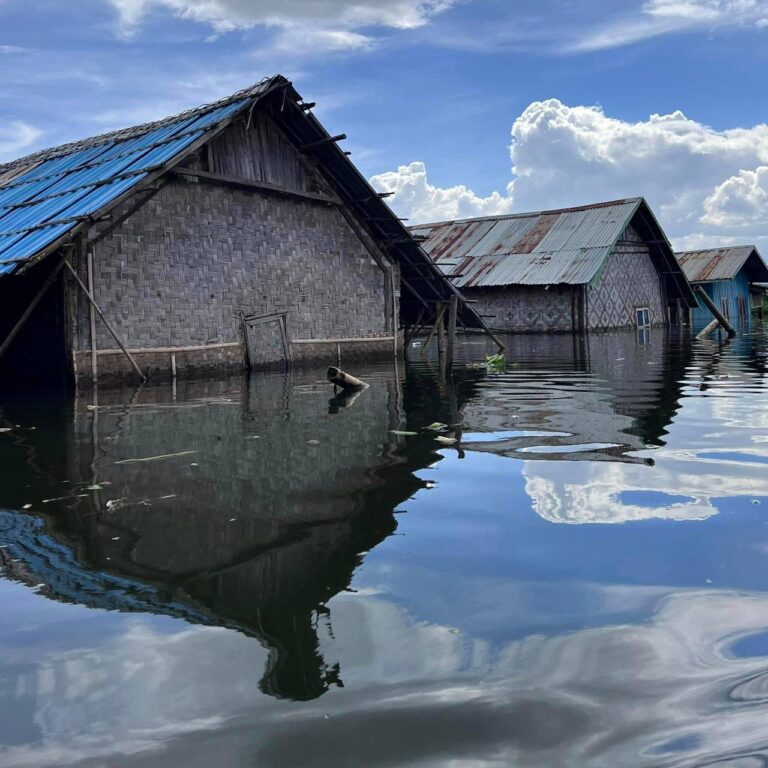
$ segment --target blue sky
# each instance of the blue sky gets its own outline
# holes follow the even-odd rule
[[[677,247],[756,241],[768,252],[763,223],[768,220],[768,0],[745,0],[243,0],[0,0],[0,161],[42,147],[163,116],[214,99],[278,71],[292,78],[330,130],[346,132],[353,159],[380,189],[394,190],[393,208],[416,221],[555,207],[635,195],[646,196]]]

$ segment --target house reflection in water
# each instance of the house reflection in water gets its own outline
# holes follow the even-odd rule
[[[521,460],[526,492],[537,515],[553,523],[621,523],[647,519],[700,520],[718,513],[712,499],[745,493],[745,473],[749,474],[748,493],[768,494],[768,476],[760,464],[740,463],[732,473],[718,437],[718,423],[747,453],[751,444],[750,428],[760,416],[748,392],[765,374],[765,364],[747,338],[728,344],[695,342],[653,330],[649,337],[623,333],[596,336],[577,344],[569,337],[510,337],[507,358],[523,361],[502,376],[481,380],[462,408],[465,450],[482,451]],[[707,390],[717,381],[718,397],[688,399],[689,406],[681,412],[687,389]],[[730,457],[734,462],[745,458],[743,453]]]
[[[46,495],[57,500],[32,506],[45,512],[44,521],[18,512],[2,512],[5,574],[32,584],[45,583],[42,592],[52,598],[111,609],[147,611],[185,618],[191,622],[230,627],[257,638],[269,651],[269,659],[259,685],[266,694],[298,700],[313,699],[341,680],[338,665],[327,663],[318,652],[317,621],[331,622],[324,605],[335,594],[347,588],[362,555],[396,530],[394,509],[423,485],[405,464],[397,438],[388,431],[400,427],[401,389],[392,369],[370,371],[371,387],[354,400],[333,397],[321,374],[265,375],[223,384],[191,384],[172,401],[169,386],[137,393],[114,392],[95,407],[78,400],[64,447],[66,469],[45,470]],[[15,450],[18,504],[29,481],[41,485],[39,466],[30,474],[28,455],[42,453],[51,431],[43,427],[25,434],[28,450]],[[135,460],[182,453],[153,461]]]

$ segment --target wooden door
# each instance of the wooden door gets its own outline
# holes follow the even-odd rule
[[[248,364],[250,369],[286,368],[290,363],[290,354],[285,313],[275,313],[267,315],[247,315],[242,318]]]

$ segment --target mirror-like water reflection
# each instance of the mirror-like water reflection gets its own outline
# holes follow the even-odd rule
[[[569,336],[510,337],[505,371],[487,371],[473,364],[491,350],[477,337],[464,338],[453,375],[443,379],[432,356],[412,347],[407,364],[367,366],[354,371],[372,385],[357,396],[334,396],[319,370],[106,392],[56,401],[20,394],[0,400],[0,600],[0,766],[80,765],[470,766],[763,765],[768,749],[768,547],[768,341],[759,333],[719,345],[652,332],[574,339]],[[443,422],[457,442],[442,445],[425,426]]]

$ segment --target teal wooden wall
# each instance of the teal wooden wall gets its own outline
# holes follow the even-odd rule
[[[749,331],[751,326],[749,282],[743,270],[731,280],[725,280],[700,284],[707,293],[722,311],[727,306],[726,314],[734,328],[743,332]],[[692,310],[692,324],[694,333],[697,333],[711,321],[713,317],[709,310],[701,303],[700,308]],[[745,309],[745,318],[740,317],[739,310],[739,296],[743,301],[743,305]]]

